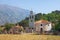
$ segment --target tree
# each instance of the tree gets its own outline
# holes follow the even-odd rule
[[[42,13],[39,13],[35,15],[35,21],[42,19],[43,15]]]
[[[4,25],[6,30],[9,31],[12,26],[14,26],[14,24],[8,23],[7,23]]]
[[[18,23],[20,25],[24,27],[28,27],[29,23],[27,22],[30,20],[22,20],[22,21]]]
[[[55,26],[55,30],[58,31],[60,31],[60,20],[58,20],[58,22]]]

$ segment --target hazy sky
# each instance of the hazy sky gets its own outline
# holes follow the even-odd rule
[[[0,0],[0,4],[4,4],[14,6],[19,7],[24,9],[31,10],[31,8],[34,12],[38,13],[39,12],[45,13],[48,13],[55,10],[60,10],[60,0]]]

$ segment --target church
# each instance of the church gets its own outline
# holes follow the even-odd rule
[[[30,11],[29,20],[29,26],[32,30],[33,31],[40,34],[47,33],[51,31],[52,27],[52,23],[46,20],[40,20],[35,22],[35,16],[33,12],[34,11]]]

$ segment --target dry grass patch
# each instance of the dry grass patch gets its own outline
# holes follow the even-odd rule
[[[16,35],[10,34],[0,34],[0,40],[60,40],[60,36],[48,35],[37,35],[25,34],[19,35],[21,34]]]

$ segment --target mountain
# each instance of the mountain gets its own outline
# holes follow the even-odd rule
[[[25,19],[25,16],[26,18],[29,14],[29,10],[27,10],[20,8],[11,6],[5,5],[0,5],[0,25],[2,25],[8,22],[9,23],[15,23],[19,22],[24,19]]]

